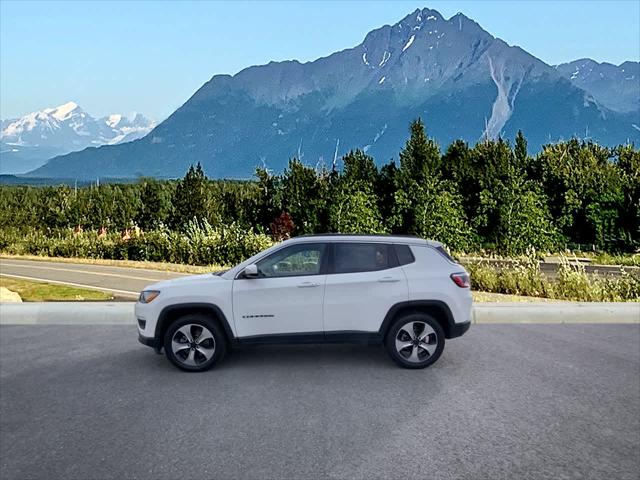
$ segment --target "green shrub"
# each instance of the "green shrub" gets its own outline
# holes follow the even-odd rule
[[[636,273],[621,272],[620,276],[601,276],[586,273],[583,265],[570,263],[568,259],[562,257],[556,276],[551,278],[540,272],[538,260],[533,255],[528,258],[517,260],[512,264],[504,267],[492,265],[487,261],[474,261],[466,265],[471,275],[473,289],[487,292],[529,296],[563,300],[582,301],[640,301],[640,275]]]
[[[25,234],[10,229],[0,230],[0,251],[11,254],[26,254],[44,256],[167,262],[200,265],[231,265],[236,264],[274,244],[265,234],[257,234],[236,224],[214,228],[205,221],[201,223],[190,223],[184,233],[164,229],[152,231],[124,240],[116,232],[100,238],[95,232],[83,232],[75,235],[71,230],[64,230],[49,234],[37,231],[31,231]]]

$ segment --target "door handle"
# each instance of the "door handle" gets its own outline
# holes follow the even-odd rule
[[[378,278],[378,282],[383,283],[393,283],[398,282],[401,280],[399,278],[388,276],[386,276],[379,279]]]
[[[319,283],[309,282],[303,282],[299,284],[298,283],[298,288],[307,288],[316,287],[320,285]]]

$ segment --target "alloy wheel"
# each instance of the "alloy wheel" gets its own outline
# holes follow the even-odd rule
[[[215,352],[216,344],[214,337],[211,331],[202,325],[194,324],[186,324],[176,330],[172,338],[171,345],[173,353],[178,361],[187,366],[198,366],[206,362],[212,358]]]
[[[438,346],[438,336],[432,327],[425,322],[417,321],[412,321],[405,324],[398,330],[395,340],[395,346],[399,355],[407,361],[415,363],[423,362],[434,354]]]

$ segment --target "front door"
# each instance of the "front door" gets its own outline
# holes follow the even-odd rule
[[[233,289],[233,311],[238,337],[247,337],[278,334],[323,334],[323,301],[326,278],[325,269],[327,245],[320,243],[300,243],[277,251],[257,263],[259,274],[257,278],[239,278],[234,280]]]

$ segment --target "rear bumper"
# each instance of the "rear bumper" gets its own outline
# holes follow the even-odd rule
[[[449,338],[454,338],[459,337],[463,335],[469,330],[471,324],[471,320],[463,323],[454,323],[450,328],[450,332]]]

